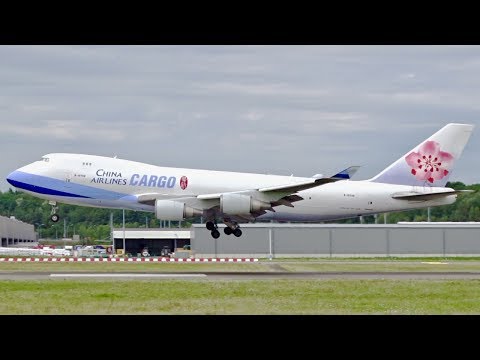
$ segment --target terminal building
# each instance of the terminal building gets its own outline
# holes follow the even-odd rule
[[[37,235],[34,228],[34,225],[28,224],[12,217],[8,217],[0,216],[0,227],[1,247],[18,246],[31,246],[32,244],[37,242]]]

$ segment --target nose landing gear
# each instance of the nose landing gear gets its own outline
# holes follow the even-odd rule
[[[51,211],[51,215],[50,219],[54,222],[58,222],[60,218],[58,214],[56,214],[56,212],[58,209],[57,203],[54,201],[49,201],[49,205],[53,206],[52,207]]]

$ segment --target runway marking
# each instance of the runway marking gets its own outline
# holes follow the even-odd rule
[[[77,278],[82,277],[149,277],[147,278],[155,277],[206,277],[206,274],[184,274],[186,273],[178,274],[146,274],[124,273],[104,273],[100,274],[96,273],[90,274],[50,274],[50,277],[73,277]]]
[[[0,280],[50,279],[79,280],[91,281],[96,279],[105,281],[119,279],[134,281],[141,280],[165,280],[169,279],[184,280],[210,280],[214,281],[231,280],[253,280],[296,279],[316,279],[320,280],[335,279],[348,279],[352,280],[359,279],[405,280],[410,279],[426,280],[429,279],[438,279],[442,280],[449,279],[480,279],[480,271],[472,272],[427,272],[422,272],[301,272],[297,273],[289,272],[214,272],[192,273],[120,273],[66,273],[44,272],[0,272]]]
[[[435,264],[433,265],[442,264],[448,264],[450,263],[442,262],[420,262],[423,264]]]

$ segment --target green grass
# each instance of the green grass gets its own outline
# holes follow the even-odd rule
[[[480,280],[299,280],[272,280],[212,281],[208,280],[114,281],[99,281],[44,280],[40,281],[0,281],[0,314],[204,314],[480,314]]]

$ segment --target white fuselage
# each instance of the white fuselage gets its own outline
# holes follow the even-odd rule
[[[48,154],[40,160],[16,170],[9,175],[8,180],[16,188],[36,196],[64,203],[86,206],[113,208],[121,208],[155,212],[154,206],[138,203],[138,195],[155,194],[165,199],[249,190],[300,182],[310,179],[301,177],[255,174],[179,168],[163,167],[121,159],[81,154]],[[348,218],[364,215],[450,204],[457,198],[454,194],[432,200],[411,201],[391,198],[393,193],[413,191],[429,193],[433,188],[388,184],[366,181],[341,180],[297,192],[304,199],[293,203],[294,207],[281,205],[274,208],[275,212],[268,211],[257,219],[288,221],[310,222]]]

